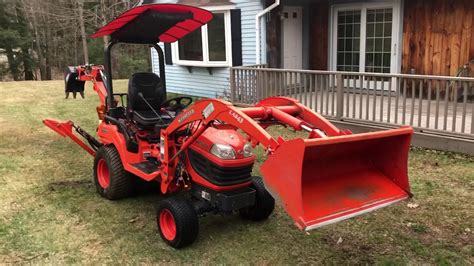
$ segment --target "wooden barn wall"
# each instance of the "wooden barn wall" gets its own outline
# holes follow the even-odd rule
[[[311,10],[314,15],[311,18],[310,37],[310,69],[317,70],[328,70],[328,58],[329,52],[328,48],[329,28],[329,5],[327,1],[319,2],[311,4]]]
[[[434,0],[430,1],[422,0],[411,0],[405,2],[403,28],[404,26],[403,37],[402,73],[411,73],[412,68],[416,74],[437,75],[456,75],[457,71],[471,60],[474,59],[474,34],[472,33],[474,21],[474,0]]]

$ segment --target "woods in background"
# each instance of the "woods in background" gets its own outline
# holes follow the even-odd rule
[[[140,0],[99,0],[95,1],[81,0],[0,0],[0,80],[42,80],[61,79],[65,67],[69,65],[92,64],[103,64],[103,49],[108,40],[104,38],[94,39],[88,38],[91,34],[117,16],[138,4]],[[113,62],[114,77],[121,78],[127,78],[129,74],[138,71],[147,71],[150,67],[150,57],[148,47],[139,45],[122,45],[117,46],[114,52],[127,56],[115,56]]]

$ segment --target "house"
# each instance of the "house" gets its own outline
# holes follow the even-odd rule
[[[344,71],[415,74],[453,76],[474,58],[474,36],[472,32],[474,16],[474,1],[468,0],[375,0],[371,1],[317,0],[300,0],[294,1],[282,0],[279,6],[271,12],[267,24],[268,65],[273,67]]]
[[[229,67],[244,65],[255,64],[256,60],[255,43],[255,15],[264,8],[263,2],[248,0],[236,0],[232,1],[222,0],[190,0],[168,1],[156,0],[154,1],[146,1],[142,3],[177,3],[198,6],[210,10],[214,13],[214,18],[209,24],[204,26],[199,30],[191,33],[178,42],[163,46],[166,60],[166,71],[167,91],[172,92],[207,97],[221,97],[229,92]],[[152,50],[152,68],[155,73],[159,73],[159,66],[156,52]]]
[[[474,0],[176,0],[144,0],[143,3],[176,3],[198,6],[212,11],[215,16],[211,22],[177,42],[163,46],[166,59],[166,78],[168,91],[206,97],[225,97],[238,104],[253,104],[266,97],[279,95],[292,97],[332,121],[335,125],[358,132],[410,125],[417,131],[412,144],[424,147],[474,154],[474,81],[470,64],[474,62]],[[153,72],[159,73],[157,57],[152,51]]]
[[[215,19],[200,30],[190,34],[179,42],[165,46],[168,90],[174,92],[209,97],[221,96],[229,92],[229,67],[243,65],[266,63],[268,67],[290,69],[303,69],[384,73],[399,73],[429,75],[454,76],[470,67],[469,63],[474,57],[474,35],[472,31],[474,16],[474,0],[369,0],[365,1],[345,0],[185,0],[172,1],[156,0],[143,3],[178,3],[198,6],[213,11]],[[152,54],[153,70],[158,73],[157,54]],[[260,24],[255,23],[259,14]]]

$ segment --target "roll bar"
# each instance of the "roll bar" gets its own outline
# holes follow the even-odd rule
[[[107,92],[106,110],[110,116],[115,117],[113,110],[115,108],[114,103],[114,97],[112,77],[112,62],[111,64],[112,49],[116,43],[120,43],[115,40],[111,40],[108,44],[104,49],[104,56],[105,54],[104,63],[106,79],[106,82],[104,82]],[[149,45],[154,48],[158,54],[159,66],[160,77],[162,81],[164,90],[166,95],[166,79],[165,70],[164,53],[161,47],[156,43]]]

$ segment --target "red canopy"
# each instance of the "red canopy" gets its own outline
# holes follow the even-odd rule
[[[191,6],[175,4],[149,4],[135,7],[125,12],[90,36],[93,38],[109,35],[115,40],[122,42],[133,43],[155,43],[159,42],[170,43],[174,42],[182,38],[191,32],[208,23],[213,17],[212,13],[203,9]]]

